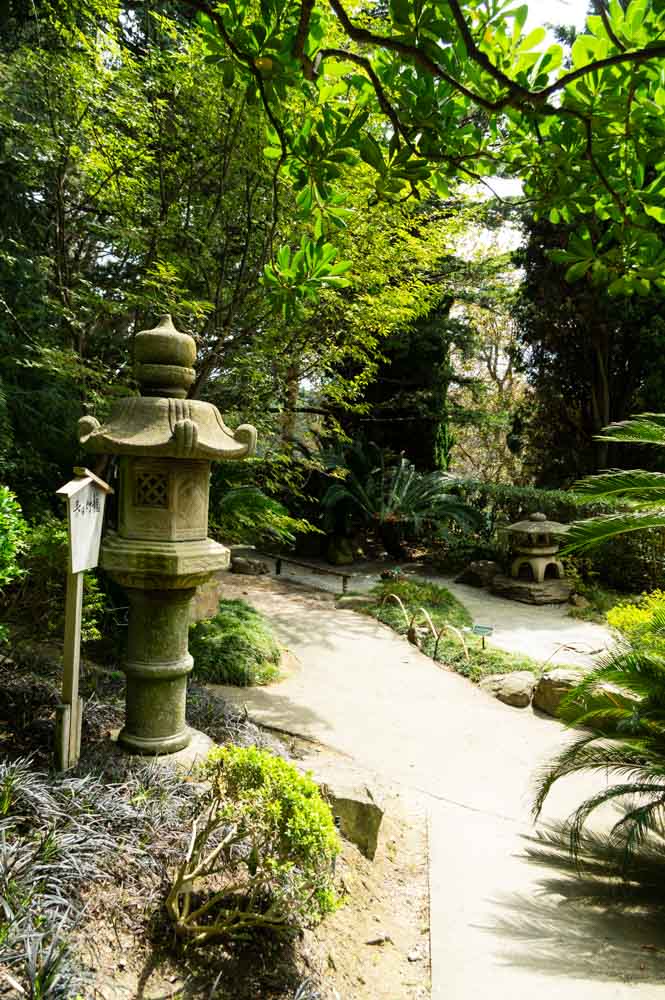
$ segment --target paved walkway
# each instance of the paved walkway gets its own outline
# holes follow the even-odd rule
[[[665,923],[643,908],[627,917],[616,908],[584,905],[579,899],[579,882],[526,862],[524,837],[533,833],[529,815],[533,771],[567,736],[556,721],[500,704],[459,676],[441,669],[382,625],[292,587],[270,581],[254,584],[243,578],[229,583],[232,593],[241,593],[268,615],[301,666],[282,682],[265,689],[219,689],[226,698],[247,706],[252,719],[315,739],[352,757],[358,767],[427,801],[431,822],[431,923],[433,998],[437,1000],[534,1000],[629,1000],[665,996]],[[574,779],[555,790],[548,805],[547,820],[566,817],[589,786]]]
[[[522,654],[546,663],[591,666],[594,655],[605,650],[612,641],[610,631],[602,625],[575,619],[568,615],[568,605],[533,606],[509,600],[492,594],[484,589],[456,583],[453,577],[441,576],[421,576],[417,570],[407,569],[405,575],[414,579],[424,579],[444,586],[467,607],[475,623],[489,625],[495,629],[488,643],[506,651]],[[283,578],[333,593],[339,594],[341,579],[284,563]],[[350,591],[363,593],[373,589],[379,578],[377,572],[354,571],[348,587]]]

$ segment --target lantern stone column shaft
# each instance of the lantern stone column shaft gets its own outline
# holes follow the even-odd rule
[[[127,592],[130,605],[127,658],[125,668],[127,677],[126,700],[126,721],[119,738],[121,742],[139,752],[164,753],[179,750],[189,743],[189,734],[186,724],[186,699],[187,677],[194,664],[188,649],[188,636],[191,604],[196,589],[154,591],[129,588]]]
[[[231,433],[213,404],[184,398],[194,379],[195,344],[191,337],[177,332],[166,315],[155,329],[139,333],[135,340],[138,379],[143,395],[117,401],[105,426],[90,416],[79,421],[80,442],[91,452],[120,455],[120,483],[117,531],[109,531],[102,542],[100,566],[127,591],[130,607],[126,664],[126,720],[118,740],[136,753],[161,754],[174,752],[188,745],[191,735],[186,724],[186,679],[193,666],[188,647],[190,608],[197,587],[229,563],[229,550],[207,537],[210,460],[240,459],[253,453],[257,432],[248,424]]]

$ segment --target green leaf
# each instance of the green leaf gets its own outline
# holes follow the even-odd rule
[[[646,214],[655,219],[658,223],[665,224],[665,206],[652,204],[651,205],[645,204],[644,207]]]
[[[528,34],[520,43],[517,49],[518,52],[528,52],[540,44],[546,36],[546,29],[543,27],[537,27]]]
[[[395,24],[402,26],[406,26],[410,24],[411,5],[409,0],[390,0],[389,8],[391,17]]]
[[[235,67],[232,61],[227,61],[224,66],[222,81],[225,88],[230,89],[233,85],[235,78]]]
[[[650,511],[637,511],[593,518],[572,524],[567,535],[566,545],[562,552],[585,551],[601,543],[620,535],[637,531],[643,531],[655,528],[665,528],[665,509]]]
[[[585,260],[579,261],[569,267],[565,274],[566,280],[570,282],[574,282],[582,278],[587,272],[591,264],[591,260],[587,259]]]
[[[621,497],[640,502],[665,504],[665,473],[636,470],[621,470],[602,473],[583,480],[575,484],[573,491],[586,497],[592,497],[600,499],[610,497]],[[602,435],[602,440],[616,440]],[[661,443],[665,445],[665,436]]]
[[[365,162],[378,172],[384,174],[386,168],[380,148],[376,140],[370,135],[365,135],[361,140],[359,147],[359,153],[364,162]]]

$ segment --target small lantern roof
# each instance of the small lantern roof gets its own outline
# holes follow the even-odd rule
[[[199,400],[184,398],[195,377],[193,366],[197,348],[193,338],[176,330],[169,315],[163,315],[155,328],[138,333],[135,339],[136,373],[142,395],[118,400],[113,407],[108,421],[103,425],[92,416],[84,416],[79,422],[79,440],[84,448],[92,453],[199,459],[241,459],[255,453],[256,431],[252,425],[242,425],[234,431],[226,426],[220,413],[213,404]]]
[[[569,526],[554,521],[548,520],[545,514],[539,512],[531,513],[528,518],[507,527],[504,530],[511,533],[518,533],[530,535],[561,535],[567,533]]]

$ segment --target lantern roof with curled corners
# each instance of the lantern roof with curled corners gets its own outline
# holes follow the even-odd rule
[[[548,520],[545,514],[538,512],[532,514],[526,519],[506,527],[502,530],[512,533],[520,533],[530,535],[561,535],[566,534],[568,530],[568,526],[557,522]]]
[[[226,426],[218,409],[211,403],[185,398],[195,376],[193,365],[197,352],[193,338],[176,330],[169,315],[163,315],[155,329],[140,332],[135,339],[136,374],[141,390],[141,396],[125,398],[116,402],[106,423],[102,424],[92,416],[81,417],[78,424],[80,444],[88,451],[100,454],[138,455],[209,460],[224,459],[240,459],[253,455],[256,444],[256,429],[250,425],[242,425],[233,431]]]

